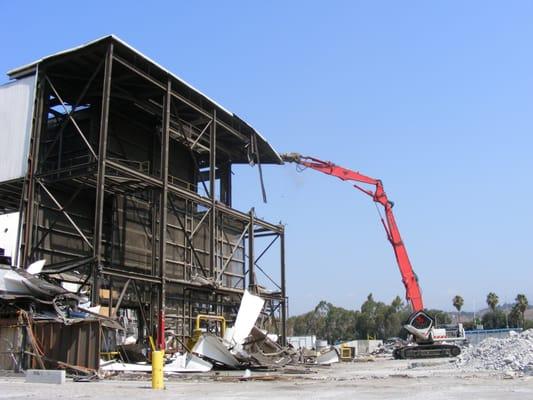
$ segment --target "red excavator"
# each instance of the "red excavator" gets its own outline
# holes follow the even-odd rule
[[[405,246],[403,242],[392,211],[394,203],[388,199],[383,187],[381,180],[369,177],[358,172],[338,166],[330,162],[294,153],[281,154],[283,161],[295,163],[300,166],[310,168],[345,181],[357,182],[373,186],[373,189],[367,189],[354,183],[354,187],[371,197],[373,201],[382,205],[385,212],[385,217],[380,217],[390,243],[393,249],[406,291],[406,298],[411,305],[412,311],[404,327],[410,334],[412,339],[408,345],[396,348],[393,353],[394,358],[403,359],[456,356],[460,354],[460,347],[451,343],[465,340],[465,334],[462,324],[437,328],[434,319],[424,311],[423,299],[417,277],[413,269]]]

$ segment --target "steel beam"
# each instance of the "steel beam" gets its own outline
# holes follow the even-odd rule
[[[148,175],[130,168],[112,160],[106,160],[106,166],[114,169],[127,175],[140,180],[155,187],[161,187],[162,183],[160,179]],[[193,201],[198,204],[209,208],[211,207],[210,200],[191,191],[182,188],[169,182],[169,191],[181,198]],[[246,214],[237,210],[226,206],[220,203],[216,204],[217,211],[226,214],[242,221],[248,220],[249,216]],[[254,217],[255,224],[260,226],[270,231],[276,232],[280,232],[279,226]]]
[[[104,60],[102,60],[93,72],[82,91],[73,105],[69,115],[73,114],[85,96],[92,83],[101,69],[103,64]],[[57,135],[53,142],[50,146],[47,152],[43,158],[43,161],[47,159],[49,155],[55,146],[59,137],[61,137],[63,133],[69,119],[67,117],[64,122],[63,122]]]
[[[240,236],[236,242],[227,260],[224,264],[219,272],[218,271],[218,276],[217,281],[223,282],[222,281],[222,277],[227,267],[231,261],[235,253],[238,248],[240,243],[247,232],[249,227],[249,225],[247,225],[242,232]]]
[[[127,61],[120,57],[116,56],[113,58],[118,62],[137,74],[163,90],[166,90],[166,85],[157,80],[138,68],[132,65]],[[205,110],[191,101],[187,99],[183,96],[172,90],[172,96],[178,100],[196,111],[207,118],[211,118],[211,115]],[[249,139],[245,135],[231,127],[231,126],[220,120],[216,123],[233,135],[237,137],[244,142],[248,143]]]
[[[203,274],[207,279],[208,275],[204,267],[201,262],[193,244],[192,238],[187,233],[185,225],[181,220],[178,214],[178,211],[174,204],[174,203],[171,198],[169,202],[169,203],[176,216],[176,218],[184,234],[184,236],[195,258],[197,263],[201,270]]]
[[[30,258],[32,257],[35,251],[44,240],[53,230],[53,229],[58,222],[58,218],[52,222],[52,223],[48,228],[46,232],[39,238],[38,242],[34,245],[32,249],[31,248]],[[63,207],[63,210],[66,210],[72,203],[83,188],[83,186],[79,185],[77,189],[72,195],[67,202]]]
[[[271,247],[277,240],[279,237],[279,235],[277,235],[266,247],[260,254],[258,257],[257,256],[254,263],[257,265],[257,263],[262,257]],[[257,237],[257,235],[254,236]]]
[[[210,214],[211,210],[212,209],[208,209],[204,214],[200,220],[191,233],[190,238],[193,239],[195,235],[196,234],[203,223],[208,215]]]
[[[59,209],[56,211],[60,211],[75,229],[80,237],[81,237],[92,250],[93,246],[84,234],[71,217],[65,210],[65,209],[47,188],[40,180],[37,180],[38,183],[56,206]]]
[[[203,128],[201,132],[190,146],[190,150],[193,150],[195,146],[200,140],[204,134],[210,126],[213,120],[209,120],[205,127]]]
[[[111,307],[111,317],[115,317],[119,308],[120,308],[121,303],[131,281],[131,279],[127,279],[120,294],[115,307]],[[112,298],[112,289],[110,289],[110,301]]]
[[[70,120],[76,129],[78,133],[89,150],[94,157],[97,158],[96,154],[94,150],[81,129],[72,115],[72,113],[67,109],[66,105],[59,94],[55,87],[52,83],[48,76],[46,78],[54,94],[59,101],[61,105],[65,110],[66,118]]]
[[[91,292],[91,300],[94,306],[97,304],[99,297],[99,271],[102,267],[102,235],[105,188],[106,160],[108,133],[109,112],[111,89],[112,68],[113,60],[113,43],[109,43],[105,60],[103,84],[102,101],[99,140],[97,180],[96,193],[95,216],[93,243],[93,255],[95,258],[95,264],[92,272],[93,280],[93,284]]]
[[[156,276],[156,277],[147,274],[137,273],[130,270],[120,270],[115,268],[103,267],[101,271],[102,275],[114,276],[126,279],[134,279],[139,281],[160,284],[160,278]]]

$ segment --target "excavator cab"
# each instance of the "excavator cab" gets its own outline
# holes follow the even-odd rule
[[[434,321],[433,320],[429,315],[422,311],[420,311],[411,315],[408,323],[417,329],[429,329],[432,325]]]
[[[434,319],[425,312],[421,310],[411,314],[408,319],[407,322],[404,326],[405,329],[414,336],[416,342],[432,342],[433,340],[432,336],[433,328],[435,324]]]

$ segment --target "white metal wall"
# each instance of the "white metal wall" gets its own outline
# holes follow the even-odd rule
[[[23,177],[26,173],[32,121],[35,92],[35,74],[0,86],[0,182],[6,181]]]
[[[0,215],[0,248],[4,248],[6,256],[11,256],[14,261],[16,254],[17,236],[18,230],[19,216],[19,212],[13,213]]]

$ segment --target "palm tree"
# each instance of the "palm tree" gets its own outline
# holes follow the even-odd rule
[[[499,299],[497,295],[493,292],[490,292],[487,296],[487,297],[486,301],[488,306],[491,308],[492,312],[494,312],[499,301]]]
[[[520,311],[518,307],[518,304],[515,303],[512,307],[512,308],[509,314],[509,321],[511,321],[511,325],[515,327],[519,327],[520,323],[521,315]]]
[[[461,309],[464,304],[464,300],[460,295],[456,295],[453,299],[453,306],[457,309],[458,313],[458,320],[460,323],[460,313]]]
[[[528,306],[528,301],[527,297],[523,294],[518,294],[515,300],[517,308],[520,312],[522,317],[522,327],[524,327],[525,321],[525,311],[527,310]]]

